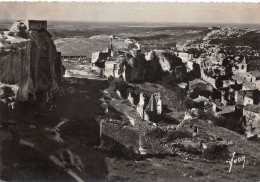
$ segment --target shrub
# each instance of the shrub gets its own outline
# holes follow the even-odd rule
[[[150,130],[146,133],[146,136],[153,138],[162,138],[166,136],[166,132],[161,129],[157,127],[155,128],[154,128]]]
[[[214,160],[218,159],[227,160],[229,158],[229,154],[228,147],[227,145],[220,145],[214,144],[216,145],[212,145],[208,147],[208,148],[204,150],[202,154],[203,154],[202,156],[207,159]]]
[[[204,173],[200,171],[196,171],[195,174],[198,176],[204,176]]]
[[[187,138],[191,138],[192,136],[192,134],[191,133],[178,130],[176,130],[174,131],[168,132],[167,135],[167,142],[169,142],[173,141],[177,139]]]
[[[196,102],[191,99],[186,99],[184,102],[184,104],[187,109],[197,108],[201,108],[205,105],[204,104],[203,102]]]
[[[198,149],[191,146],[189,146],[185,148],[182,148],[182,150],[188,153],[197,155],[201,154],[201,150],[200,152]]]

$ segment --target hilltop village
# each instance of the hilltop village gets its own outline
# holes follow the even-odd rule
[[[176,145],[184,147],[192,153],[205,153],[212,149],[221,148],[222,152],[228,148],[232,150],[235,144],[228,138],[223,137],[226,133],[238,133],[250,140],[258,140],[260,132],[260,107],[259,103],[260,75],[260,70],[249,71],[248,59],[259,58],[259,51],[250,47],[244,48],[238,46],[235,53],[230,51],[230,46],[219,44],[210,44],[211,37],[224,36],[228,37],[243,34],[240,29],[235,28],[233,33],[226,35],[225,31],[231,32],[231,30],[224,28],[218,31],[213,30],[204,39],[202,43],[195,44],[187,43],[183,46],[177,45],[173,48],[166,50],[153,50],[149,52],[142,52],[141,45],[133,39],[111,36],[111,42],[107,49],[102,52],[96,52],[92,54],[92,69],[99,75],[108,78],[111,88],[103,92],[105,97],[103,105],[107,118],[101,117],[100,122],[101,128],[101,134],[125,146],[132,148],[135,153],[150,154],[167,153],[174,154],[179,147],[175,147],[176,138],[181,138]],[[223,127],[223,132],[214,133],[214,127]],[[115,111],[124,115],[110,118]],[[190,49],[196,49],[196,53],[200,52],[200,55],[191,53]],[[155,132],[160,136],[155,137]],[[172,136],[177,137],[172,140]],[[246,28],[245,32],[250,31]]]
[[[89,61],[86,56],[65,56],[58,52],[51,35],[47,28],[47,21],[27,20],[29,21],[15,21],[9,31],[4,31],[0,35],[0,180],[3,176],[11,179],[28,181],[36,179],[89,181],[103,180],[110,181],[169,181],[176,177],[181,181],[223,180],[230,176],[236,180],[245,179],[254,180],[258,178],[259,169],[260,147],[259,141],[260,135],[260,71],[252,67],[252,62],[260,57],[259,49],[249,46],[233,46],[225,44],[230,38],[241,37],[251,32],[251,29],[226,28],[210,29],[209,33],[200,41],[189,41],[164,50],[155,49],[148,52],[142,50],[142,45],[134,39],[111,36],[109,45],[104,51],[92,53],[92,57]],[[240,156],[238,163],[243,163],[243,167],[238,165],[233,169],[236,173],[229,173],[229,166],[237,156]]]

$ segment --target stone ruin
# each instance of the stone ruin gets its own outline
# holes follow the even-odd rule
[[[61,55],[57,51],[51,35],[47,30],[47,21],[27,20],[29,21],[15,21],[13,25],[9,31],[4,32],[0,41],[3,45],[0,51],[0,82],[6,86],[10,85],[11,89],[15,84],[18,88],[16,98],[19,101],[35,101],[39,97],[43,97],[47,99],[49,94],[54,90],[58,89],[64,72],[61,60]]]
[[[15,136],[17,135],[11,132],[13,127],[14,119],[19,111],[19,107],[15,106],[27,106],[27,104],[22,104],[17,102],[24,102],[34,104],[36,100],[40,102],[46,102],[52,92],[58,89],[61,83],[61,80],[65,72],[65,68],[62,66],[61,57],[61,53],[57,51],[51,35],[47,30],[47,21],[41,21],[29,20],[27,21],[15,21],[9,31],[6,31],[0,34],[0,129],[0,154],[5,147],[13,146],[15,140],[18,140]],[[0,161],[0,162],[7,161],[4,157]]]
[[[162,113],[162,105],[161,94],[159,93],[153,93],[148,101],[147,99],[143,93],[140,93],[139,98],[139,103],[137,104],[136,109],[139,115],[143,120],[148,121],[152,121],[153,119],[151,113],[155,114],[156,115],[161,115]],[[129,92],[128,98],[127,98],[129,102],[133,105],[135,105],[135,101],[134,98],[133,93]]]
[[[145,111],[147,103],[145,97],[143,93],[140,93],[140,99],[138,104],[136,108],[137,110],[137,111],[142,119],[148,121],[149,119],[149,118],[146,112]]]
[[[125,98],[132,104],[130,105],[136,106],[136,110],[139,115],[143,120],[148,121],[153,121],[153,115],[154,115],[158,116],[162,114],[162,104],[161,95],[158,91],[158,93],[154,93],[150,96],[150,100],[144,93],[141,93],[137,95],[134,94],[133,91],[129,91],[128,93],[129,94],[124,97],[122,96],[124,91],[121,91],[121,92],[117,89],[115,91],[119,99],[125,99]]]
[[[159,93],[156,93],[152,94],[146,109],[146,111],[156,112],[158,114],[162,114],[162,105],[161,94]]]

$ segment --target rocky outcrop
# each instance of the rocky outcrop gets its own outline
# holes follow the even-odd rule
[[[60,83],[63,71],[60,55],[57,51],[51,35],[47,30],[47,21],[32,21],[23,21],[15,22],[10,31],[4,33],[3,37],[0,41],[5,46],[0,51],[0,82],[5,84],[16,85],[19,87],[17,94],[17,98],[19,101],[36,100],[40,96],[46,97],[51,92],[57,89]]]
[[[177,80],[182,81],[187,77],[186,67],[182,60],[172,51],[166,50],[153,50],[149,52],[143,53],[141,51],[141,47],[138,43],[133,40],[129,39],[118,39],[115,41],[111,38],[111,50],[109,49],[106,51],[100,52],[96,52],[92,53],[92,65],[98,66],[103,68],[104,65],[105,71],[105,76],[107,77],[112,76],[117,78],[122,75],[125,81],[134,82],[154,82],[162,79],[162,77],[170,75],[176,77]]]
[[[157,57],[154,57],[149,61],[146,60],[144,54],[141,54],[136,57],[138,58],[133,59],[133,64],[131,77],[130,81],[139,82],[147,81],[149,82],[153,82],[157,80],[160,80],[161,76],[161,70],[162,70],[161,66]]]
[[[185,65],[180,58],[179,58],[172,52],[170,52],[162,50],[153,50],[155,51],[151,51],[144,54],[139,53],[135,57],[127,58],[120,64],[124,64],[125,68],[125,73],[126,81],[135,82],[144,82],[142,81],[154,82],[160,80],[162,80],[163,75],[166,73],[171,75],[175,77],[179,80],[183,80],[186,76],[186,69]]]

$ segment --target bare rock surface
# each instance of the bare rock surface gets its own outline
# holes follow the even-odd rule
[[[43,22],[42,21],[38,22],[35,21],[31,22],[29,21],[30,30],[23,21],[18,21],[20,22],[15,22],[10,31],[4,33],[0,42],[4,45],[0,51],[0,82],[3,83],[13,85],[15,84],[19,86],[17,97],[19,101],[26,101],[30,99],[35,100],[39,94],[45,95],[50,92],[58,88],[58,83],[60,83],[61,75],[61,62],[59,54],[58,54],[50,33],[47,30],[47,21],[46,24],[46,30],[43,25],[40,29],[34,28]]]

